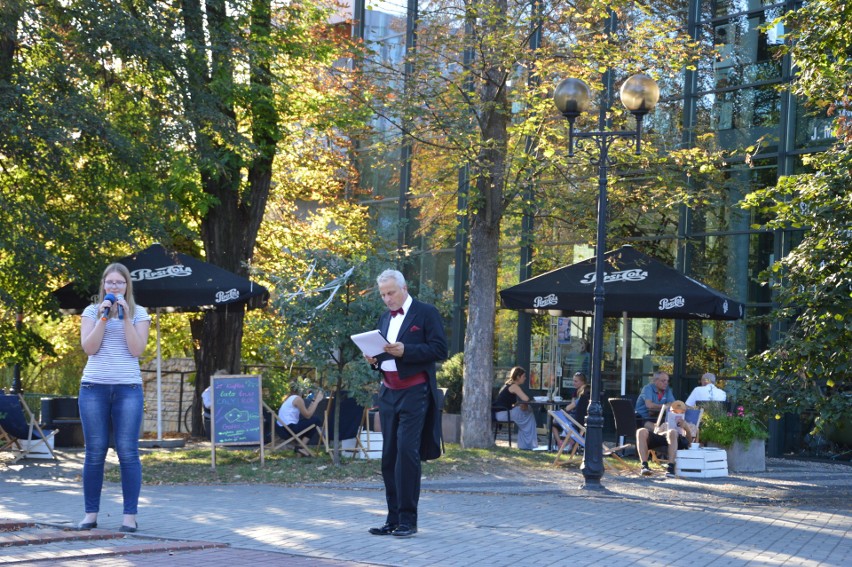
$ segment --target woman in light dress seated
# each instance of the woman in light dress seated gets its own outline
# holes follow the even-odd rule
[[[525,401],[529,403],[529,398],[521,386],[526,380],[526,371],[522,368],[516,366],[510,370],[506,381],[499,393],[493,405],[505,408],[509,411],[499,411],[494,415],[498,421],[505,421],[510,420],[518,425],[518,448],[524,450],[534,450],[538,445],[535,416]]]
[[[313,443],[318,437],[318,432],[322,425],[322,417],[314,414],[323,396],[323,391],[319,390],[313,400],[307,405],[298,392],[298,388],[295,384],[290,387],[290,393],[285,397],[279,410],[276,425],[276,434],[284,439],[290,438],[290,433],[280,425],[285,423],[293,433],[298,435],[312,425],[316,425],[317,429],[311,432],[308,444]],[[294,451],[303,456],[308,456],[303,449],[297,445]]]

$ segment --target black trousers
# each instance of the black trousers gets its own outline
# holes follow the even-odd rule
[[[429,384],[425,383],[399,390],[395,390],[382,386],[379,396],[379,410],[383,438],[382,471],[385,487],[388,512],[386,522],[392,525],[406,524],[417,527],[417,510],[420,492],[421,472],[420,449],[429,398]]]

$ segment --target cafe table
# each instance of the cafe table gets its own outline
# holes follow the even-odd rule
[[[542,411],[555,410],[566,406],[570,404],[571,400],[564,400],[558,397],[554,399],[543,396],[535,396],[528,402],[524,402],[533,409]],[[547,413],[546,418],[547,440],[547,451],[554,451],[558,448],[554,444],[552,431],[553,423],[551,415]]]

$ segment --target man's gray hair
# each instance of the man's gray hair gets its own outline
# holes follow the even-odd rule
[[[702,379],[706,380],[711,383],[714,384],[716,383],[716,378],[715,374],[708,372],[702,375]]]
[[[400,271],[391,269],[387,269],[380,274],[376,279],[377,284],[380,285],[385,282],[392,279],[396,281],[400,289],[406,287],[406,283],[404,275]]]
[[[669,377],[671,376],[667,372],[660,370],[653,372],[653,381],[656,381],[662,377],[662,375],[666,375],[664,376]]]

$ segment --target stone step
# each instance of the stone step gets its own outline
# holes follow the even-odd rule
[[[86,560],[121,556],[131,554],[160,553],[170,554],[177,552],[229,547],[225,544],[201,541],[172,540],[149,537],[138,534],[125,534],[113,530],[97,529],[86,531],[81,531],[30,522],[19,522],[0,519],[0,565],[10,565],[42,561],[73,560]]]

